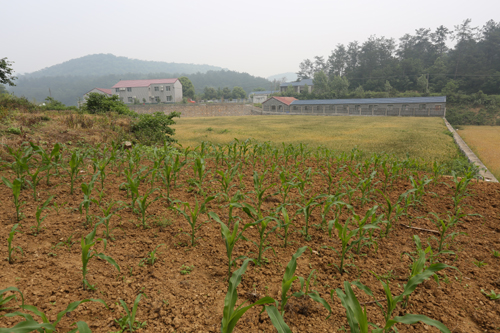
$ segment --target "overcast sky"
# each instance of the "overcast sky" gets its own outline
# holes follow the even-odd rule
[[[346,44],[352,40],[364,41],[371,35],[399,38],[406,33],[412,33],[419,28],[435,28],[442,24],[450,29],[471,17],[473,26],[483,26],[490,18],[499,21],[500,0],[422,0],[418,1],[386,0],[352,0],[340,1],[302,0],[254,0],[250,1],[206,0],[162,0],[139,1],[135,0],[19,0],[15,1],[4,1],[1,6],[1,21],[0,58],[6,57],[14,63],[14,70],[19,73],[31,72],[89,54],[107,53],[136,59],[214,65],[263,77],[286,72],[297,72],[300,61],[319,55],[328,56],[338,43]]]

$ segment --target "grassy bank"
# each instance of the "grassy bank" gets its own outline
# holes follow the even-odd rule
[[[184,146],[197,146],[203,141],[210,141],[214,143],[227,143],[236,138],[240,140],[251,138],[261,141],[271,141],[277,144],[286,143],[298,144],[303,143],[312,146],[323,145],[331,149],[342,151],[349,151],[356,146],[365,153],[380,152],[393,153],[403,158],[408,152],[413,158],[422,158],[427,161],[437,161],[444,162],[449,161],[457,157],[457,150],[451,137],[445,134],[447,130],[442,119],[438,118],[356,117],[322,117],[300,116],[249,116],[244,117],[181,118],[177,120],[175,139]]]
[[[457,131],[460,135],[473,151],[493,174],[498,179],[500,179],[500,127],[496,126],[461,126],[462,130]]]

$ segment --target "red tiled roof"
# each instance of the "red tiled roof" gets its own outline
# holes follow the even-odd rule
[[[174,78],[170,79],[159,79],[137,80],[121,80],[111,88],[118,88],[137,87],[147,87],[151,85],[152,84],[171,84],[175,83],[178,79],[177,78]]]
[[[112,95],[112,89],[98,88],[94,88],[105,93],[109,95]]]
[[[283,103],[287,105],[290,105],[293,101],[297,100],[296,98],[292,97],[280,97],[275,96],[271,97],[274,98]]]

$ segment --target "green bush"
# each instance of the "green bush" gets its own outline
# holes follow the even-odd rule
[[[41,106],[42,111],[43,110],[57,110],[61,111],[68,110],[72,110],[76,111],[79,109],[75,106],[67,106],[61,102],[56,100],[55,99],[51,97],[47,97],[45,100],[45,105]]]
[[[13,127],[9,127],[11,128],[8,128],[7,132],[13,134],[19,135],[21,134],[21,130],[19,128]]]
[[[134,117],[137,117],[137,113],[129,109],[126,104],[119,100],[119,98],[116,94],[109,97],[105,95],[97,93],[90,93],[87,99],[82,108],[91,114],[105,113],[112,111],[122,115],[126,115]]]
[[[158,143],[163,143],[164,141],[171,142],[176,142],[172,137],[174,134],[175,130],[168,126],[175,124],[174,117],[180,117],[180,113],[176,112],[172,112],[168,115],[161,112],[157,112],[152,114],[143,114],[139,115],[137,120],[131,125],[131,130],[139,141],[146,145],[152,145]]]
[[[5,109],[9,111],[18,110],[21,112],[35,112],[39,110],[39,107],[35,104],[31,102],[25,97],[18,97],[12,94],[0,94],[0,108]]]

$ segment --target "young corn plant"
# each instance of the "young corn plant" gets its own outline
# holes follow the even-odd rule
[[[11,182],[4,177],[2,175],[2,180],[6,186],[10,188],[12,191],[13,198],[16,211],[16,217],[17,221],[20,221],[22,215],[21,210],[21,206],[26,203],[24,201],[20,201],[20,195],[21,191],[22,183],[21,179],[17,178],[11,183]]]
[[[288,264],[286,268],[284,276],[282,281],[281,302],[279,303],[279,307],[281,316],[284,316],[287,302],[293,296],[299,298],[306,296],[310,297],[313,300],[321,304],[328,310],[329,314],[326,319],[330,318],[331,309],[328,303],[322,298],[319,295],[316,291],[309,291],[310,282],[315,270],[310,273],[309,277],[306,281],[302,277],[294,276],[296,270],[297,264],[297,260],[304,252],[309,247],[305,246],[298,249]],[[292,288],[293,282],[298,279],[301,286],[299,291],[291,294],[293,295],[288,296],[288,291]],[[278,301],[275,301],[277,307],[278,305]],[[305,285],[305,291],[302,291],[304,288]]]
[[[5,305],[14,299],[17,300],[17,298],[15,294],[5,297],[4,298],[4,294],[10,291],[13,292],[18,292],[21,296],[22,301],[22,305],[24,305],[24,296],[23,294],[18,288],[14,287],[8,287],[0,291],[0,311],[5,311],[13,308],[8,307],[4,307]]]
[[[41,224],[45,219],[48,216],[41,217],[43,210],[47,208],[54,196],[55,195],[51,195],[42,205],[43,206],[37,206],[37,210],[35,216],[36,221],[36,225],[35,226],[31,226],[31,229],[35,229],[34,230],[33,234],[36,236],[40,233],[41,229]]]
[[[330,221],[332,225],[332,221],[337,231],[337,236],[341,243],[341,250],[340,252],[336,250],[332,247],[324,246],[331,249],[338,253],[340,260],[340,265],[333,264],[338,269],[340,274],[343,275],[346,271],[344,267],[344,263],[347,252],[351,250],[356,244],[354,241],[349,243],[353,237],[358,233],[357,229],[351,230],[349,229],[350,221],[349,217],[344,224],[345,225],[340,225],[338,217],[334,220]],[[332,237],[332,232],[331,227],[329,231],[329,236]]]
[[[303,206],[299,204],[296,205],[300,208],[294,213],[297,215],[301,213],[304,215],[305,221],[305,225],[301,231],[306,241],[310,241],[311,237],[309,233],[309,220],[313,211],[316,206],[321,205],[316,200],[325,195],[321,195],[323,196],[317,196],[319,197],[309,199]]]
[[[373,171],[370,176],[364,179],[359,182],[358,187],[360,189],[361,195],[360,199],[361,203],[361,207],[365,207],[363,206],[370,201],[371,201],[371,196],[369,195],[373,192],[374,188],[372,187],[378,183],[374,183],[374,179],[377,173],[376,171]]]
[[[197,179],[192,182],[198,187],[199,193],[203,195],[203,181],[206,175],[206,164],[204,159],[200,157],[197,157],[194,161],[193,167],[194,173],[197,178]]]
[[[160,244],[156,246],[156,248],[152,251],[147,253],[147,256],[140,261],[139,266],[143,267],[145,262],[151,266],[155,265],[154,264],[158,259],[156,256],[157,249],[161,246],[166,244]]]
[[[239,228],[239,219],[234,224],[232,233],[224,222],[222,222],[217,214],[213,212],[209,212],[208,214],[210,218],[211,218],[220,224],[221,228],[221,235],[223,239],[225,244],[228,261],[228,280],[231,276],[231,270],[232,266],[236,264],[236,260],[245,258],[243,255],[234,259],[232,257],[232,253],[235,245],[239,239],[248,240],[243,236],[243,232],[252,225],[248,224],[244,225],[242,231],[238,232]]]
[[[84,197],[83,201],[80,203],[79,208],[80,214],[83,214],[83,208],[85,209],[85,213],[86,217],[85,227],[91,226],[92,222],[92,218],[90,214],[89,213],[90,205],[92,202],[96,203],[96,200],[92,199],[92,196],[91,196],[95,181],[96,181],[98,174],[94,174],[91,179],[88,183],[83,183],[82,182],[81,187]]]
[[[455,254],[451,251],[443,251],[444,248],[448,248],[450,244],[449,245],[446,241],[449,237],[451,242],[453,241],[456,236],[460,234],[459,232],[453,232],[449,233],[460,221],[456,216],[448,215],[446,219],[442,219],[435,213],[431,212],[431,217],[430,219],[437,228],[439,233],[439,237],[432,236],[432,239],[436,240],[438,244],[437,251],[438,254]]]
[[[263,218],[262,211],[262,204],[264,200],[265,200],[272,195],[270,195],[264,196],[265,192],[270,188],[274,186],[276,184],[270,184],[266,186],[264,185],[264,181],[267,171],[263,173],[260,177],[256,171],[254,171],[253,174],[254,191],[253,192],[256,196],[256,201],[258,216],[259,219]]]
[[[6,147],[9,154],[15,161],[11,163],[7,163],[10,167],[16,174],[16,178],[20,179],[22,185],[24,185],[25,173],[28,173],[30,168],[30,161],[33,155],[33,150],[31,147],[25,148],[20,147],[18,150],[13,150],[11,147],[7,146]]]
[[[214,199],[214,196],[210,196],[205,199],[200,205],[198,201],[195,197],[195,204],[192,209],[188,202],[173,201],[178,202],[177,206],[172,208],[184,216],[188,223],[191,229],[190,233],[184,232],[180,232],[191,237],[191,246],[194,247],[197,239],[196,233],[207,221],[198,224],[198,219],[201,213],[205,212],[207,203]]]
[[[284,244],[283,242],[283,247],[286,248],[288,244],[289,229],[290,225],[293,225],[293,223],[289,216],[289,215],[284,205],[283,205],[278,208],[277,213],[281,212],[282,216],[282,219],[278,220],[278,227],[284,231],[283,238]]]
[[[279,223],[273,227],[269,231],[267,228],[270,222],[273,221],[277,222],[275,218],[269,216],[259,219],[258,216],[258,212],[254,208],[247,204],[243,204],[242,210],[255,222],[249,224],[252,226],[256,226],[259,234],[259,243],[251,241],[258,249],[258,256],[255,263],[260,266],[265,260],[267,263],[267,258],[264,258],[263,255],[267,250],[272,250],[276,256],[275,249],[271,246],[267,246],[267,240],[270,234],[274,233],[279,226]]]
[[[148,202],[148,200],[149,196],[154,192],[158,189],[152,189],[146,193],[141,197],[138,197],[136,201],[141,217],[142,225],[143,229],[149,228],[146,222],[147,217],[146,216],[146,212],[149,206],[156,201],[160,199],[160,197],[156,197],[156,198]]]
[[[421,179],[418,179],[418,174],[415,172],[414,174],[415,178],[412,176],[409,177],[413,188],[415,190],[413,193],[413,201],[421,203],[422,198],[425,193],[425,186],[432,182],[432,179],[428,179],[427,176],[423,176],[425,177]]]
[[[42,181],[42,177],[40,173],[41,172],[45,170],[45,168],[43,167],[39,167],[32,173],[31,174],[29,170],[27,173],[29,177],[29,179],[25,179],[25,181],[33,190],[33,197],[36,202],[37,200],[37,187],[40,183]]]
[[[107,308],[108,308],[107,304],[101,299],[84,299],[84,300],[73,302],[68,305],[66,309],[58,313],[56,319],[53,323],[50,322],[46,314],[40,311],[37,307],[30,305],[23,305],[19,307],[22,309],[31,312],[42,319],[42,323],[39,323],[29,314],[18,311],[6,314],[5,317],[14,317],[19,316],[26,319],[8,330],[0,329],[0,332],[13,333],[31,332],[35,330],[40,331],[38,332],[52,333],[56,332],[56,328],[58,324],[66,314],[75,310],[80,304],[92,301],[93,302],[97,302],[102,304]],[[82,322],[77,322],[77,329],[72,330],[73,333],[79,331],[81,333],[91,332],[86,323]]]
[[[81,154],[77,151],[73,151],[73,152],[70,159],[68,163],[69,169],[68,167],[68,172],[70,176],[70,194],[73,195],[74,191],[74,183],[77,178],[78,178],[81,167],[85,158],[85,154]]]
[[[126,315],[119,319],[115,319],[115,321],[120,327],[122,332],[128,329],[129,332],[133,332],[147,326],[147,321],[142,322],[136,320],[136,316],[139,302],[142,296],[146,297],[146,295],[139,293],[136,298],[133,305],[132,310],[129,309],[127,305],[123,300],[119,300],[120,304],[126,313]]]
[[[135,203],[139,196],[139,192],[140,178],[139,176],[133,177],[133,175],[129,170],[125,170],[124,173],[126,177],[127,181],[127,182],[120,184],[120,188],[124,187],[124,186],[128,188],[128,191],[130,191],[131,197],[131,203],[130,207],[134,212],[135,210]]]
[[[250,261],[250,259],[246,259],[240,268],[233,273],[229,281],[228,291],[225,298],[224,303],[223,317],[221,324],[221,333],[232,333],[238,321],[246,311],[255,306],[275,303],[274,299],[270,297],[264,297],[252,304],[244,306],[246,302],[235,308],[238,297],[237,288],[241,281],[242,276],[245,272]],[[281,315],[274,306],[264,306],[273,324],[278,330],[278,332],[291,333],[290,328],[285,323]]]
[[[383,215],[378,216],[377,218],[376,213],[378,206],[374,206],[366,212],[365,216],[362,218],[354,212],[353,216],[353,220],[358,228],[354,230],[357,232],[356,247],[356,253],[360,255],[361,249],[365,246],[377,245],[375,240],[373,240],[372,234],[375,229],[381,229],[377,226],[383,217]]]
[[[383,196],[386,201],[387,206],[383,206],[385,219],[381,221],[385,226],[385,230],[382,235],[382,236],[387,238],[394,224],[398,222],[399,219],[402,215],[404,211],[403,207],[400,206],[399,201],[394,204],[392,204],[389,198],[381,191],[379,191]],[[391,214],[394,213],[394,216]]]
[[[93,230],[86,237],[82,237],[81,242],[81,255],[82,265],[83,285],[84,289],[88,288],[95,291],[95,285],[91,285],[86,278],[88,271],[87,267],[90,260],[95,257],[99,258],[106,261],[112,265],[120,272],[120,268],[113,258],[107,256],[102,253],[99,253],[94,249],[91,248],[96,244],[97,241],[103,241],[105,250],[108,241],[98,238],[96,241],[95,239],[97,228],[101,223],[96,223]]]
[[[23,254],[23,249],[19,246],[12,246],[12,242],[15,234],[17,232],[22,232],[18,230],[17,229],[19,225],[20,224],[15,224],[9,233],[9,236],[7,240],[8,244],[8,263],[11,264],[13,263],[13,255],[14,251],[20,252],[22,256]]]
[[[221,170],[216,173],[220,176],[219,181],[223,190],[223,194],[226,199],[229,200],[229,190],[233,187],[237,185],[235,184],[230,185],[232,184],[234,178],[238,172],[240,164],[238,163],[231,168],[224,171]]]
[[[102,207],[100,208],[102,212],[103,216],[101,218],[100,216],[100,221],[106,229],[103,231],[103,238],[109,240],[114,240],[113,234],[111,232],[116,229],[119,229],[123,231],[123,229],[119,227],[110,227],[110,220],[112,216],[116,215],[120,217],[121,218],[122,217],[116,213],[120,210],[123,209],[123,202],[119,201],[112,201],[106,206],[108,207]],[[117,204],[121,204],[118,208],[114,209],[112,208]]]
[[[286,204],[288,195],[291,189],[297,186],[297,184],[293,182],[295,179],[295,177],[291,178],[288,177],[288,172],[285,170],[279,173],[280,183],[279,192],[281,195],[283,204]]]
[[[386,293],[387,303],[387,310],[376,300],[376,304],[381,308],[384,315],[384,324],[381,328],[374,324],[368,322],[366,307],[362,308],[352,289],[349,281],[344,281],[344,288],[345,292],[341,289],[336,289],[337,296],[340,298],[342,306],[345,308],[349,326],[352,333],[369,333],[368,325],[370,325],[375,328],[371,333],[387,333],[395,329],[394,325],[398,323],[407,324],[414,324],[418,322],[422,322],[426,324],[437,328],[444,333],[450,333],[446,326],[440,322],[429,318],[423,315],[419,315],[407,314],[403,316],[391,317],[398,303],[402,301],[403,296],[411,293],[415,290],[416,286],[424,281],[420,275],[406,285],[404,293],[396,297],[393,297],[387,284],[381,281]],[[356,282],[351,283],[369,295],[373,297],[371,290],[356,280]],[[331,297],[333,301],[333,288],[331,291]]]
[[[56,174],[58,171],[57,166],[59,166],[59,162],[62,157],[61,151],[61,147],[59,143],[56,143],[50,153],[47,152],[42,148],[31,143],[30,143],[33,149],[33,151],[41,156],[45,171],[47,169],[46,180],[47,185],[51,184],[50,183],[51,170],[54,166],[56,169]]]

